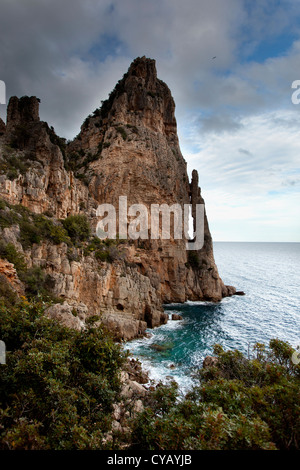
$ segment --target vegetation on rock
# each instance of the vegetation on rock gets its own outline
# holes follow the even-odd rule
[[[174,382],[168,386],[162,385],[148,396],[145,409],[134,422],[130,445],[132,449],[157,450],[260,450],[265,449],[294,450],[299,449],[300,441],[300,367],[291,361],[293,350],[287,343],[277,340],[270,340],[269,349],[259,343],[255,347],[255,356],[247,359],[238,351],[224,351],[220,345],[215,345],[216,362],[214,366],[200,369],[195,379],[199,382],[184,399],[179,401]]]

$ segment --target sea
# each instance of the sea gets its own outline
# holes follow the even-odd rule
[[[214,242],[214,255],[220,276],[226,285],[234,285],[238,291],[244,291],[246,295],[227,297],[218,303],[195,301],[188,301],[183,304],[174,303],[163,306],[170,319],[166,324],[154,329],[147,330],[147,337],[131,341],[125,344],[124,349],[128,350],[134,358],[138,359],[149,376],[149,384],[166,383],[173,380],[177,382],[180,394],[184,396],[195,383],[194,372],[202,366],[203,360],[207,355],[213,355],[214,344],[221,344],[225,350],[239,350],[248,357],[252,353],[254,345],[258,342],[268,346],[271,339],[276,338],[287,342],[295,348],[300,344],[300,243],[220,242]],[[182,315],[182,320],[171,320],[172,312]]]

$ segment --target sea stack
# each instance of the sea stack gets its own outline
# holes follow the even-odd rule
[[[128,71],[118,83],[107,101],[90,116],[86,119],[77,138],[70,144],[69,153],[99,155],[88,167],[89,190],[98,203],[109,203],[117,206],[120,194],[127,196],[128,204],[145,204],[150,209],[151,204],[166,204],[170,206],[174,204],[192,204],[194,217],[196,204],[204,204],[198,182],[198,173],[194,169],[190,184],[187,172],[187,165],[180,150],[175,115],[175,104],[168,86],[158,78],[154,60],[143,57],[133,61]],[[226,288],[220,278],[214,261],[212,239],[205,214],[204,243],[203,248],[190,255],[186,248],[186,240],[150,240],[145,250],[139,250],[139,255],[141,267],[157,290],[162,302],[183,302],[188,299],[197,300],[201,299],[218,301],[232,292],[232,288]]]

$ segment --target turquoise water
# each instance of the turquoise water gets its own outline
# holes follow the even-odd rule
[[[167,324],[153,330],[148,330],[150,337],[132,341],[126,344],[125,348],[130,350],[134,357],[138,358],[148,372],[151,380],[166,382],[172,378],[178,382],[181,392],[185,393],[193,384],[192,374],[196,367],[201,367],[204,357],[213,353],[213,344],[220,343],[226,349],[238,349],[246,354],[256,342],[268,343],[271,338],[278,338],[288,342],[295,348],[300,342],[300,243],[253,243],[219,242],[214,244],[214,253],[219,272],[225,284],[233,285],[239,290],[245,291],[246,295],[226,298],[217,304],[209,302],[188,302],[184,304],[171,304],[164,307],[171,319],[172,313],[179,313],[184,319],[179,321],[170,320]]]

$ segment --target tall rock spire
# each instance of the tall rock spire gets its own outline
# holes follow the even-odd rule
[[[10,98],[7,109],[7,129],[10,130],[18,125],[26,124],[40,121],[39,114],[39,104],[40,100],[35,96],[27,97],[29,96],[24,96],[20,99],[15,96]]]
[[[143,57],[135,59],[102,106],[86,119],[77,138],[70,144],[69,151],[70,160],[76,159],[78,174],[84,174],[88,182],[90,192],[99,203],[108,203],[118,205],[119,196],[127,196],[128,205],[136,203],[145,205],[150,209],[151,204],[181,204],[192,204],[192,214],[194,218],[196,204],[204,204],[198,185],[198,174],[194,169],[191,184],[189,182],[186,163],[181,152],[178,139],[174,100],[168,87],[162,80],[158,79],[154,60]],[[186,239],[150,240],[145,251],[139,250],[138,257],[142,271],[147,273],[152,283],[156,287],[163,303],[169,302],[202,299],[219,300],[233,291],[225,286],[220,278],[214,261],[212,241],[205,214],[204,227],[205,242],[202,249],[191,255],[186,249]],[[90,161],[86,164],[87,154]]]

